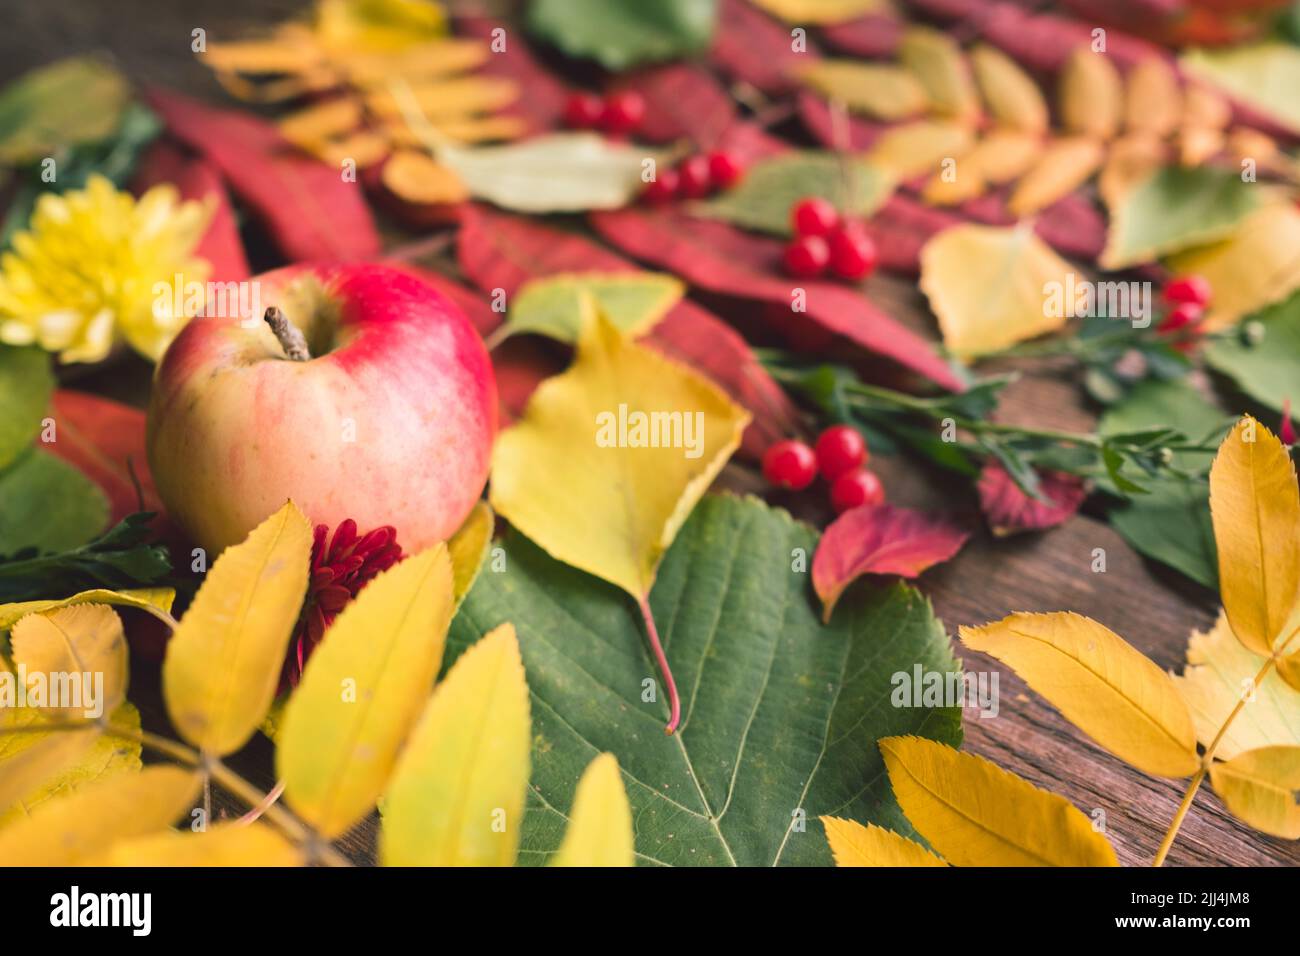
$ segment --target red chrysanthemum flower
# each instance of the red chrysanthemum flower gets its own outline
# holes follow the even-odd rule
[[[374,577],[400,560],[403,552],[396,540],[396,530],[391,525],[377,528],[359,537],[355,520],[346,519],[337,526],[327,546],[328,527],[322,523],[315,526],[307,593],[282,673],[280,687],[282,692],[297,686],[307,660],[336,616]]]

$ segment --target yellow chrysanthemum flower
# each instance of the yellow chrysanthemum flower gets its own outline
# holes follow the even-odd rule
[[[15,345],[37,344],[68,362],[102,361],[119,339],[155,362],[190,316],[173,308],[177,283],[206,282],[210,264],[192,255],[212,216],[211,204],[181,200],[174,186],[155,186],[138,199],[117,189],[105,177],[93,175],[84,190],[40,196],[26,231],[14,235],[12,250],[0,257],[0,343]]]

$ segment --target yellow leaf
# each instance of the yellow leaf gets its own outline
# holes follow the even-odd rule
[[[821,816],[837,867],[939,867],[948,866],[945,861],[921,845],[894,832],[872,824],[863,825],[853,821],[829,816]]]
[[[987,45],[980,44],[971,51],[971,62],[977,84],[991,115],[1000,124],[1032,133],[1044,133],[1048,127],[1048,107],[1036,82],[1014,61],[1000,51]]]
[[[981,627],[961,627],[962,643],[1011,667],[1026,683],[1105,749],[1146,773],[1175,777],[1191,776],[1199,767],[1194,726],[1187,706],[1171,678],[1154,663],[1107,628],[1082,615],[1064,612],[1047,614],[1018,613]]]
[[[163,692],[169,715],[180,736],[204,751],[222,756],[241,747],[258,727],[274,698],[290,636],[297,621],[307,585],[312,537],[311,525],[296,505],[289,502],[254,529],[242,543],[227,548],[211,567],[189,609],[168,644],[163,669]]]
[[[1210,777],[1215,790],[1233,814],[1261,832],[1291,840],[1300,839],[1300,746],[1275,746],[1245,752],[1225,763],[1215,762],[1210,769]]]
[[[1064,287],[1072,267],[1041,241],[1027,224],[1011,228],[964,224],[941,231],[922,248],[920,286],[937,318],[946,346],[957,354],[969,356],[993,351],[1063,326],[1068,317],[1068,309],[1054,310],[1046,307],[1046,290],[1053,281]]]
[[[1201,274],[1210,281],[1215,292],[1205,319],[1207,329],[1222,329],[1265,307],[1284,300],[1300,287],[1300,212],[1291,201],[1268,204],[1250,214],[1227,239],[1174,255],[1168,263],[1177,274]]]
[[[1183,126],[1213,129],[1221,129],[1227,127],[1232,115],[1232,109],[1226,99],[1218,93],[1198,83],[1189,83],[1184,90],[1183,109]]]
[[[1225,438],[1213,462],[1210,475],[1210,504],[1218,555],[1221,596],[1232,630],[1247,648],[1262,656],[1270,655],[1294,609],[1300,580],[1300,498],[1295,469],[1286,447],[1265,427],[1247,415]]]
[[[1037,134],[1011,129],[992,129],[980,140],[972,151],[959,160],[959,166],[974,166],[980,177],[990,184],[1002,184],[1018,178],[1035,165],[1045,148],[1044,140]]]
[[[91,865],[118,867],[294,867],[304,865],[303,853],[272,828],[260,822],[249,824],[228,823],[215,825],[203,832],[164,832],[115,843],[105,852],[94,859]]]
[[[1124,107],[1123,85],[1119,74],[1106,52],[1093,52],[1089,46],[1081,46],[1071,54],[1062,71],[1060,82],[1060,111],[1062,124],[1068,131],[1103,140],[1109,139],[1117,133]]]
[[[193,806],[202,784],[198,774],[169,765],[147,767],[139,773],[119,775],[42,804],[31,815],[0,830],[0,860],[9,866],[67,866],[83,864],[117,841],[146,835],[168,827]]]
[[[503,78],[477,74],[464,77],[406,84],[401,101],[388,89],[376,90],[367,96],[367,108],[380,119],[401,119],[410,105],[415,105],[436,128],[442,119],[458,118],[496,111],[508,106],[518,98],[519,90],[516,82]]]
[[[1113,209],[1118,208],[1128,192],[1136,186],[1153,175],[1166,163],[1168,151],[1166,144],[1160,139],[1150,133],[1134,132],[1116,139],[1107,151],[1106,160],[1098,180],[1098,191],[1108,208]]]
[[[888,12],[888,0],[753,0],[754,4],[774,16],[796,25],[833,24],[850,21],[868,13]]]
[[[513,625],[500,625],[463,653],[434,692],[400,759],[385,797],[380,852],[386,866],[512,866],[517,854],[529,772],[530,725],[528,688]]]
[[[1189,640],[1186,667],[1182,676],[1173,678],[1191,710],[1200,743],[1208,747],[1242,696],[1246,695],[1246,703],[1225,732],[1216,750],[1216,757],[1231,759],[1241,752],[1274,745],[1300,746],[1300,695],[1285,683],[1283,676],[1270,672],[1256,689],[1251,689],[1251,682],[1264,666],[1266,659],[1245,648],[1232,632],[1225,615],[1221,613],[1215,625],[1207,632],[1194,632]]]
[[[631,812],[616,756],[604,752],[592,760],[579,780],[563,841],[551,862],[552,866],[573,867],[629,867],[634,865],[634,842]]]
[[[141,609],[157,616],[158,612],[169,615],[176,592],[170,588],[145,588],[116,591],[107,589],[95,589],[83,591],[66,598],[54,600],[41,600],[0,604],[0,631],[8,630],[20,619],[29,614],[42,613],[64,607],[89,603],[126,606]]]
[[[283,136],[292,143],[309,148],[321,142],[355,130],[363,122],[363,112],[361,102],[352,96],[343,96],[316,103],[282,118],[278,125]]]
[[[583,330],[573,365],[564,373],[544,381],[534,393],[520,422],[500,435],[494,451],[490,500],[497,511],[553,557],[612,583],[639,599],[648,595],[659,560],[689,513],[737,446],[750,416],[708,380],[624,338],[614,326],[600,317]]]
[[[685,285],[673,275],[651,272],[557,274],[527,282],[515,293],[508,316],[505,334],[527,332],[543,334],[571,344],[576,341],[584,325],[594,321],[597,311],[626,335],[635,335],[652,327],[681,299],[685,291]]]
[[[1278,674],[1285,683],[1295,690],[1300,691],[1300,652],[1292,654],[1277,661],[1276,668]]]
[[[387,783],[400,748],[429,693],[439,669],[454,600],[452,570],[445,545],[440,544],[400,562],[371,581],[338,616],[308,662],[299,685],[290,697],[278,735],[277,773],[285,783],[285,799],[295,811],[329,839],[339,836],[372,808]]]
[[[321,65],[322,53],[309,31],[297,24],[278,29],[270,38],[237,42],[219,43],[209,42],[202,59],[210,68],[219,72],[256,75],[297,74],[307,73]]]
[[[398,52],[414,44],[442,36],[446,31],[446,20],[440,5],[432,0],[317,0],[315,30],[322,43],[329,49],[357,49],[378,52]]]
[[[921,174],[934,171],[944,159],[964,156],[974,146],[974,135],[969,127],[952,121],[920,119],[888,128],[874,143],[866,157],[868,162],[886,169],[899,179],[908,179]]]
[[[327,164],[342,168],[344,162],[354,163],[357,169],[368,169],[388,157],[392,151],[392,145],[384,136],[368,130],[361,130],[341,137],[308,144],[301,144],[305,149]]]
[[[348,74],[348,78],[356,85],[372,89],[386,86],[392,77],[400,77],[408,81],[455,75],[472,70],[483,65],[491,54],[488,44],[475,39],[449,38],[415,45],[396,53],[376,53],[347,48],[331,51],[332,59]]]
[[[829,99],[840,102],[851,111],[882,120],[899,120],[914,116],[926,109],[929,103],[924,87],[910,72],[898,66],[852,60],[822,59],[800,71],[799,76],[805,84]]]
[[[1084,136],[1077,136],[1058,139],[1050,142],[1037,161],[1022,178],[1008,201],[1008,209],[1019,218],[1030,215],[1060,200],[1088,181],[1100,166],[1105,155],[1104,146],[1097,140]]]
[[[106,605],[82,604],[26,616],[14,626],[11,636],[12,654],[15,666],[25,668],[30,702],[48,712],[78,718],[96,719],[113,710],[125,699],[128,676],[127,646],[120,617]],[[31,679],[39,675],[45,704],[30,699],[35,688]]]
[[[141,767],[141,744],[137,741],[102,734],[97,727],[84,730],[0,735],[0,828],[28,816],[44,802],[71,793],[119,773],[138,771]],[[0,711],[0,727],[28,726],[51,718],[31,708],[7,708]],[[110,716],[111,724],[139,733],[141,715],[129,701],[121,704]]]
[[[926,739],[907,736],[882,739],[879,744],[896,798],[909,820],[941,856],[954,866],[1118,866],[1114,850],[1102,835],[1094,830],[1088,818],[1064,799],[1041,789],[981,758]]]
[[[1221,152],[1225,148],[1226,139],[1224,131],[1220,129],[1187,125],[1178,130],[1177,143],[1178,158],[1180,165],[1188,167],[1200,166]]]
[[[1295,94],[1300,85],[1300,49],[1290,43],[1265,42],[1248,45],[1238,45],[1220,50],[1192,50],[1181,57],[1180,62],[1184,69],[1267,116],[1293,133],[1300,133],[1300,105]]]
[[[448,553],[453,575],[453,595],[457,606],[469,592],[488,553],[495,528],[495,515],[486,501],[479,501],[474,506],[462,525],[447,543]]]
[[[1157,137],[1167,136],[1179,127],[1182,119],[1182,95],[1177,77],[1172,68],[1162,57],[1152,56],[1143,59],[1131,68],[1126,78],[1125,95],[1125,125],[1128,130],[1148,133]]]
[[[977,164],[964,161],[952,168],[951,172],[941,172],[930,177],[923,188],[921,196],[927,203],[937,206],[953,206],[978,197],[986,191],[988,185]]]
[[[408,202],[419,204],[451,204],[465,202],[469,197],[469,191],[457,174],[422,150],[405,148],[394,152],[383,165],[381,172],[382,183],[393,195]]]
[[[922,84],[934,112],[965,122],[976,123],[982,112],[968,65],[959,45],[948,35],[930,27],[911,27],[904,32],[897,54],[900,60]]]

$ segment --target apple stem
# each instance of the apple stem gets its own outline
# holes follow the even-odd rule
[[[680,698],[654,620],[647,598],[641,598],[638,603],[646,628],[651,647],[665,682],[669,698],[670,712],[670,719],[665,729],[666,734],[671,735],[677,730],[680,720]]]
[[[304,336],[295,326],[291,324],[281,309],[275,306],[270,306],[265,312],[264,319],[271,328],[288,358],[294,361],[308,361],[311,357]]]

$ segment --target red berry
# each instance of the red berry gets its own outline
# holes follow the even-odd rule
[[[874,269],[877,259],[877,252],[874,242],[859,224],[845,223],[832,231],[829,237],[830,259],[830,268],[833,273],[841,278],[849,280],[861,280],[868,276]]]
[[[764,475],[771,484],[797,491],[807,488],[816,477],[817,467],[815,452],[806,444],[793,438],[772,443],[763,456],[762,467]]]
[[[839,222],[839,216],[834,206],[828,201],[819,197],[808,197],[796,203],[792,208],[792,225],[797,236],[814,236],[825,237]]]
[[[836,513],[842,513],[850,509],[869,504],[881,504],[885,499],[884,489],[878,477],[870,470],[862,469],[843,474],[833,482],[830,492],[831,503]]]
[[[744,166],[738,157],[733,153],[723,150],[716,150],[708,154],[708,168],[711,181],[715,189],[726,189],[738,182],[744,172]]]
[[[642,192],[642,197],[645,202],[654,205],[660,205],[671,201],[677,197],[679,189],[680,178],[677,172],[671,169],[664,169],[656,173],[656,178],[647,184]]]
[[[713,185],[711,176],[709,160],[703,155],[693,155],[684,160],[678,168],[681,194],[687,198],[700,198],[709,194],[712,190]]]
[[[815,445],[815,452],[820,473],[829,481],[833,481],[842,475],[857,470],[864,465],[868,457],[868,450],[864,439],[856,429],[848,425],[834,425],[824,430],[818,438]]]
[[[644,96],[631,90],[612,94],[606,99],[600,119],[600,127],[610,134],[627,134],[638,128],[645,117],[646,107]]]
[[[785,247],[783,255],[784,267],[789,274],[797,278],[815,278],[825,271],[830,259],[830,250],[825,240],[817,236],[804,236],[794,240]]]
[[[604,109],[604,105],[601,99],[593,93],[579,92],[569,96],[564,109],[564,120],[566,127],[582,129],[593,128],[600,122]]]
[[[1167,334],[1175,332],[1196,324],[1200,321],[1203,315],[1203,310],[1200,305],[1189,303],[1183,303],[1168,312],[1156,328],[1158,333]]]
[[[1173,304],[1190,304],[1204,307],[1211,301],[1212,289],[1208,279],[1199,275],[1186,275],[1171,280],[1163,287],[1163,296],[1166,301]]]

